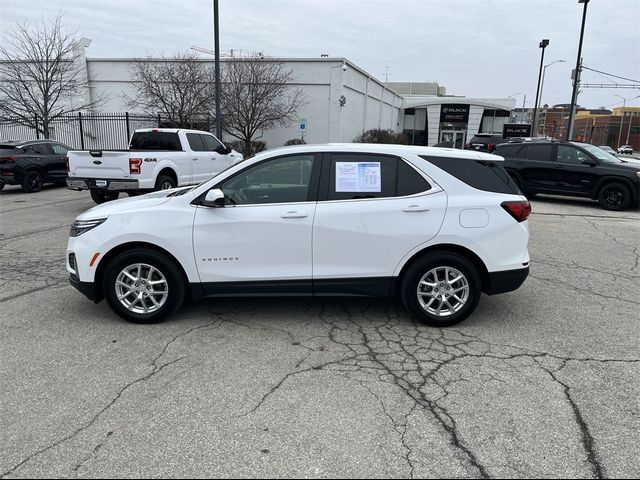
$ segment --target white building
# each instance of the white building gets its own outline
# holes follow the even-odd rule
[[[372,129],[388,129],[398,132],[405,131],[414,144],[431,145],[445,141],[452,141],[460,148],[477,132],[502,132],[502,125],[509,122],[511,110],[516,106],[513,98],[491,99],[476,99],[446,95],[446,89],[435,83],[383,83],[345,58],[317,58],[265,58],[265,61],[280,62],[292,71],[291,87],[303,90],[306,102],[291,125],[263,132],[261,140],[266,142],[268,148],[281,146],[288,140],[304,136],[306,143],[350,142],[365,131]],[[128,110],[126,97],[136,95],[131,73],[134,63],[141,59],[127,58],[88,58],[82,54],[76,61],[86,69],[90,87],[77,98],[84,102],[101,97],[106,98],[97,111],[107,113],[122,113]],[[98,134],[82,144],[99,148],[100,139]],[[0,125],[0,139],[11,135]],[[213,58],[199,60],[208,66],[213,66]],[[226,59],[222,58],[222,69]],[[163,61],[151,59],[141,61]]]

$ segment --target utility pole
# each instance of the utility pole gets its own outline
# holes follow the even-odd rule
[[[574,119],[576,107],[579,83],[580,83],[580,78],[582,59],[582,48],[586,18],[587,8],[589,0],[579,0],[579,3],[583,3],[584,5],[581,28],[578,51],[577,55],[576,66],[574,73],[574,77],[571,103],[568,122],[566,140],[568,141],[572,140],[574,127]]]

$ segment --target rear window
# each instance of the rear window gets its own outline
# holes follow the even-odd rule
[[[538,161],[551,161],[552,144],[530,144],[526,145],[525,158],[529,160]]]
[[[498,155],[502,156],[506,158],[513,157],[517,156],[524,147],[523,144],[510,144],[506,145],[498,145],[492,153]]]
[[[470,186],[480,190],[498,193],[521,195],[520,191],[507,172],[505,171],[501,161],[497,162],[486,160],[446,157],[420,156],[424,159]]]
[[[494,144],[501,143],[502,141],[502,137],[500,136],[482,135],[477,135],[473,136],[469,143],[476,143],[487,144],[491,143]]]
[[[178,134],[173,132],[140,132],[134,134],[131,141],[130,150],[152,150],[175,151],[180,151],[182,150]]]

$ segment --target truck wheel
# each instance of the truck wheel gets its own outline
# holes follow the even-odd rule
[[[176,187],[176,183],[174,179],[171,177],[166,175],[162,175],[157,178],[155,185],[155,190],[162,190],[171,189]]]
[[[95,190],[89,190],[92,198],[96,204],[100,204],[104,203],[108,201],[116,200],[119,196],[119,192],[114,192]]]
[[[39,171],[35,170],[31,170],[24,174],[22,182],[22,190],[28,193],[33,193],[38,192],[42,189],[44,182],[43,175]]]

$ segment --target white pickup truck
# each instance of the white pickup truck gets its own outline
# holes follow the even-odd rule
[[[231,166],[243,160],[243,155],[227,147],[214,136],[207,132],[194,130],[161,128],[136,130],[131,138],[129,150],[119,151],[96,150],[68,152],[68,175],[66,182],[69,189],[76,190],[90,190],[93,200],[98,204],[118,198],[120,192],[125,192],[130,195],[200,183]]]

